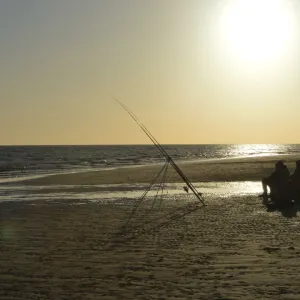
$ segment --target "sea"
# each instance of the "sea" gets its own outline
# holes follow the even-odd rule
[[[162,155],[154,145],[104,145],[78,146],[0,146],[0,178],[14,178],[35,175],[54,174],[64,172],[68,172],[92,170],[98,170],[128,166],[155,164],[164,161],[164,157]],[[176,162],[221,158],[285,154],[295,154],[300,153],[300,144],[291,145],[271,144],[257,144],[219,145],[163,145],[164,148]]]
[[[6,184],[10,182],[22,182],[24,179],[61,173],[70,173],[88,171],[106,170],[110,169],[162,163],[165,159],[158,149],[153,145],[82,145],[52,146],[0,146],[0,201],[14,200],[28,198],[30,188],[22,186],[22,184],[7,187]],[[238,157],[267,156],[282,154],[296,154],[300,153],[300,144],[221,144],[205,145],[201,145],[162,145],[175,162],[186,162],[216,159],[222,159]],[[106,192],[105,196],[117,197],[117,188],[113,189],[109,187]],[[76,195],[73,192],[72,197],[82,198],[86,197],[95,198],[100,194]],[[133,192],[138,196],[139,191],[136,187],[127,190]],[[181,187],[174,186],[170,188],[175,191]],[[120,189],[124,195],[124,186]],[[54,192],[53,197],[58,196]],[[211,186],[205,187],[209,190]],[[243,189],[246,190],[245,183]],[[140,186],[141,191],[144,187]]]

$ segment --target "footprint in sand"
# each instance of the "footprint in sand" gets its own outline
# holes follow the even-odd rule
[[[264,247],[263,250],[269,253],[275,252],[281,249],[278,247]]]

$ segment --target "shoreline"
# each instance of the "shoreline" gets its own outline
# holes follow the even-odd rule
[[[273,171],[275,162],[283,158],[291,173],[294,169],[296,160],[300,159],[300,154],[281,154],[279,155],[267,155],[240,157],[200,160],[196,162],[177,162],[178,165],[189,179],[193,182],[210,182],[258,181],[267,176]],[[0,185],[16,185],[16,184],[41,186],[54,185],[88,185],[111,184],[131,184],[148,183],[152,181],[161,169],[163,163],[149,165],[141,165],[109,169],[67,173],[41,176],[37,178],[15,180],[10,182],[1,182]],[[176,172],[170,167],[167,174],[165,182],[170,183],[174,183],[182,181]]]
[[[149,184],[121,185],[115,185],[74,186],[69,185],[49,186],[36,186],[32,185],[20,186],[0,186],[0,202],[25,201],[39,201],[46,198],[49,201],[57,201],[58,198],[60,202],[70,201],[75,205],[82,202],[82,200],[96,202],[100,204],[104,201],[113,201],[121,199],[139,199],[149,186]],[[261,182],[245,182],[213,182],[201,183],[193,182],[194,187],[202,194],[204,198],[218,197],[223,199],[235,196],[251,196],[260,194],[262,190]],[[179,197],[188,196],[194,198],[191,192],[187,194],[184,190],[185,183],[165,183],[163,195],[159,193],[158,199],[172,197]],[[147,199],[152,199],[157,198],[157,185],[147,192]]]

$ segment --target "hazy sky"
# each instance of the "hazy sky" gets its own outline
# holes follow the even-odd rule
[[[0,7],[0,109],[0,144],[136,144],[151,143],[145,135],[112,99],[112,94],[129,106],[161,143],[299,143],[300,113],[300,27],[297,21],[300,17],[299,1],[277,0],[88,0],[0,0]]]

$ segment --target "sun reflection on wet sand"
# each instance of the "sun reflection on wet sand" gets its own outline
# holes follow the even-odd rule
[[[79,191],[77,186],[41,187],[16,186],[14,187],[0,187],[0,202],[13,201],[23,201],[42,200],[55,201],[84,200],[97,201],[122,199],[126,198],[128,199],[139,198],[146,187],[145,185],[126,185],[117,184],[113,185],[85,186]],[[261,192],[261,183],[256,181],[245,181],[241,182],[219,182],[197,183],[194,184],[198,191],[203,193],[204,197],[209,196],[224,198],[235,196],[254,195]],[[186,192],[183,190],[184,184],[180,183],[174,183],[172,184],[166,184],[165,187],[164,195],[170,196],[179,195],[186,195]],[[148,196],[153,197],[157,195],[157,189],[155,188],[148,193]]]
[[[198,189],[203,193],[208,195],[212,195],[216,196],[225,197],[237,196],[252,195],[260,193],[262,189],[261,182],[253,181],[243,181],[241,182],[221,182],[203,183],[199,184],[199,188]]]

